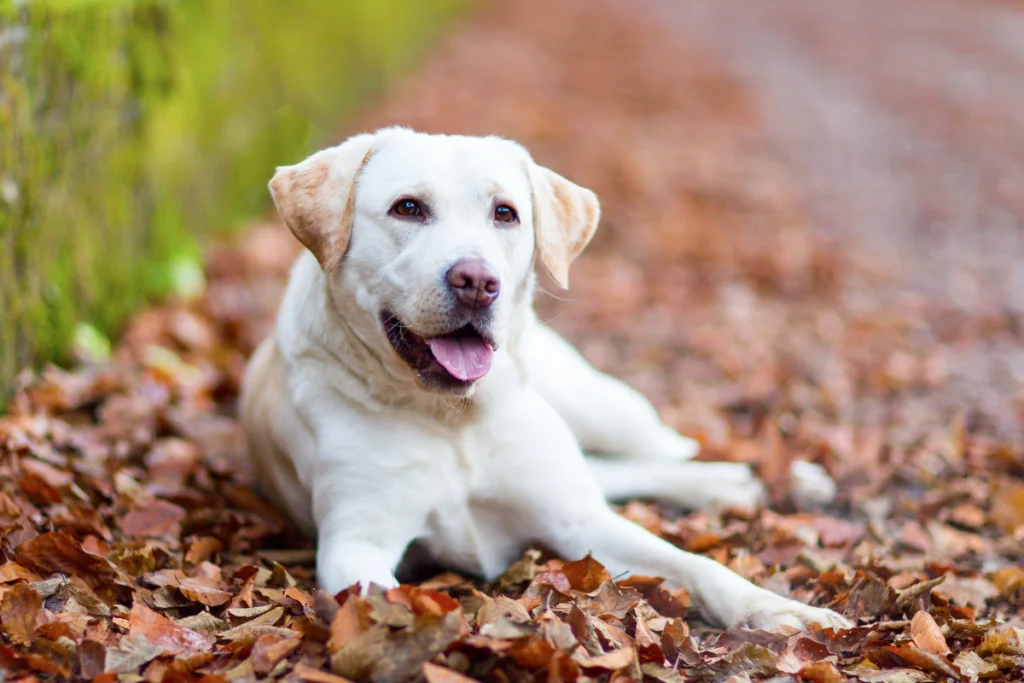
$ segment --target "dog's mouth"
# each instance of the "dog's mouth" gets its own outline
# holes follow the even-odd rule
[[[401,359],[417,371],[419,378],[428,384],[448,388],[465,388],[482,378],[490,371],[495,345],[490,335],[469,324],[443,334],[431,336],[422,336],[414,332],[390,311],[383,311],[380,317],[383,328],[392,346]]]

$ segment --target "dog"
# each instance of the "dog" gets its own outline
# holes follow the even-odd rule
[[[613,512],[606,500],[634,497],[663,498],[692,507],[756,504],[762,485],[743,464],[690,462],[699,446],[662,423],[652,405],[628,386],[597,371],[570,345],[538,321],[533,310],[536,262],[542,263],[557,284],[568,287],[569,268],[596,231],[601,209],[594,193],[535,163],[525,148],[504,138],[428,135],[400,127],[352,137],[297,164],[278,168],[268,186],[283,222],[306,249],[295,264],[273,334],[258,347],[245,370],[240,417],[263,491],[318,540],[317,575],[321,587],[333,593],[353,584],[395,586],[395,570],[410,544],[416,540],[442,565],[490,578],[500,575],[530,543],[539,543],[570,559],[592,552],[615,575],[629,571],[666,578],[667,585],[685,587],[708,620],[718,625],[850,627],[850,622],[835,612],[789,599],[754,585],[713,560],[682,551]]]

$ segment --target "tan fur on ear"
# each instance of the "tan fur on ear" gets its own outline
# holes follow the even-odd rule
[[[350,138],[340,145],[316,153],[298,164],[278,168],[269,185],[270,192],[280,215],[295,237],[316,257],[325,273],[337,267],[345,255],[351,234],[357,182],[360,174],[372,154],[374,135],[364,134]]]
[[[600,215],[600,206],[596,195],[591,191],[575,184],[554,172],[534,164],[530,173],[534,205],[534,216],[537,250],[546,268],[558,285],[567,290],[570,263],[581,253],[596,231]]]

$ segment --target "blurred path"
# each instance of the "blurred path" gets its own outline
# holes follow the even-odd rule
[[[652,10],[686,42],[699,45],[731,68],[760,107],[764,133],[789,165],[813,225],[842,252],[858,252],[862,267],[876,275],[871,290],[855,269],[847,271],[851,306],[864,308],[913,306],[925,297],[930,327],[961,327],[964,319],[1006,316],[1010,329],[1019,332],[1024,300],[1024,4],[962,0],[889,0],[882,2],[775,0],[648,0]],[[948,353],[950,402],[1002,416],[1002,428],[1016,433],[1019,418],[1006,408],[1024,379],[1024,357],[1018,335],[982,329]]]
[[[770,138],[797,169],[814,222],[842,241],[862,241],[901,274],[915,290],[966,308],[1000,306],[1024,312],[1024,17],[1024,12],[1006,3],[960,0],[887,0],[883,2],[776,0],[650,0],[650,4],[689,41],[701,42],[732,66],[757,99]]]

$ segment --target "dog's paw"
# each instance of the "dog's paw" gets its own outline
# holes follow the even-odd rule
[[[706,484],[704,492],[708,506],[720,508],[750,508],[760,506],[766,499],[766,490],[763,483],[748,465],[739,463],[694,463],[701,467],[701,478]]]
[[[661,425],[660,429],[654,431],[651,435],[651,441],[647,443],[643,450],[644,459],[675,461],[690,461],[700,453],[701,447],[699,442],[691,438],[684,436],[667,426]]]
[[[759,596],[755,603],[738,622],[751,628],[770,629],[784,625],[803,630],[813,623],[817,623],[826,628],[839,629],[848,629],[853,627],[853,623],[841,615],[827,608],[815,607],[770,593],[770,596]]]
[[[810,509],[823,506],[831,503],[836,499],[837,489],[835,482],[825,469],[819,465],[803,461],[797,461],[792,464],[790,471],[792,497],[795,504],[802,509]]]

